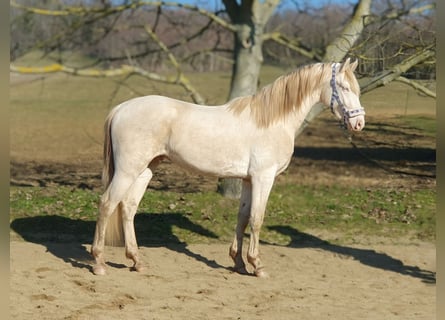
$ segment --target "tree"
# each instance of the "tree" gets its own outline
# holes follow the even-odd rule
[[[14,0],[11,4],[11,71],[25,73],[63,72],[84,76],[122,76],[129,77],[136,74],[153,80],[180,85],[194,102],[204,104],[205,100],[185,75],[196,65],[204,65],[205,58],[212,62],[207,65],[225,67],[228,61],[232,61],[232,73],[229,98],[253,94],[257,89],[259,73],[264,60],[264,49],[268,58],[289,64],[323,61],[341,61],[347,56],[355,57],[360,60],[359,72],[370,79],[361,85],[363,93],[394,80],[403,81],[425,94],[435,96],[432,92],[417,82],[402,76],[414,67],[427,68],[435,63],[435,2],[431,0],[357,0],[355,8],[339,5],[326,5],[319,9],[305,5],[297,1],[261,0],[222,0],[226,10],[211,11],[195,6],[172,2],[135,0],[118,2],[109,0],[81,2],[77,5],[69,6],[57,1],[46,1],[41,5],[34,5],[32,0],[25,5]],[[96,57],[91,65],[79,67],[66,65],[62,56],[53,64],[42,67],[25,67],[15,64],[14,60],[22,54],[35,49],[43,50],[45,54],[78,50]],[[220,190],[225,196],[238,197],[240,189],[240,181],[231,179],[220,180]],[[324,109],[316,105],[305,121],[306,126]],[[286,10],[276,10],[286,2]],[[303,126],[297,135],[303,131]]]

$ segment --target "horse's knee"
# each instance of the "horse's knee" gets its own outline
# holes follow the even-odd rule
[[[251,219],[250,224],[250,228],[251,234],[255,235],[258,239],[261,231],[262,225],[262,221],[257,221],[259,220],[252,221]]]
[[[111,210],[110,203],[108,199],[108,197],[101,197],[100,201],[99,202],[99,217],[102,218],[107,218],[111,216],[114,210]]]

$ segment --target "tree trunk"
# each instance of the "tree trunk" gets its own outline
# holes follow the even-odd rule
[[[229,100],[241,96],[252,95],[257,91],[259,75],[263,60],[262,49],[264,28],[268,20],[274,11],[280,0],[250,0],[242,1],[240,5],[234,0],[223,0],[230,18],[236,29],[234,40],[234,63],[232,72],[231,85],[229,96]],[[233,198],[239,198],[241,194],[241,180],[233,178],[219,179],[217,191],[226,197]]]
[[[235,62],[233,66],[230,91],[229,100],[241,96],[250,95],[255,93],[257,89],[260,69],[263,61],[261,48],[262,44],[261,33],[262,30],[256,30],[256,26],[247,23],[237,25],[238,32],[235,37],[234,60]],[[240,179],[232,178],[220,179],[218,185],[218,191],[227,198],[236,198],[240,197],[242,184]]]
[[[326,48],[326,51],[323,60],[326,62],[339,62],[344,59],[346,55],[354,45],[361,35],[363,30],[365,26],[365,19],[370,15],[371,9],[372,0],[360,0],[356,6],[351,19],[344,27],[342,31],[339,36],[334,39]]]

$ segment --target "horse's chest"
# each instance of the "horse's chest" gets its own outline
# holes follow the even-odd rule
[[[272,167],[276,168],[277,174],[278,174],[285,170],[289,164],[293,153],[293,149],[294,145],[292,139],[281,139],[279,140],[258,142],[258,144],[252,148],[250,163],[250,170],[254,171]]]

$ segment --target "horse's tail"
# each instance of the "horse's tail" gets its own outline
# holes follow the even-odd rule
[[[119,107],[116,107],[111,110],[105,121],[104,130],[103,160],[102,181],[105,191],[111,183],[114,173],[115,167],[113,153],[113,146],[111,134],[111,128],[112,120]],[[122,210],[120,202],[110,217],[109,217],[106,229],[105,238],[105,244],[112,246],[121,246],[124,244],[124,240],[122,216]]]
[[[106,229],[105,236],[105,245],[119,247],[124,245],[124,241],[123,224],[121,203],[120,202],[110,217],[109,217]]]
[[[116,108],[112,109],[108,115],[105,121],[104,128],[104,133],[103,156],[103,162],[102,179],[102,183],[105,190],[108,187],[114,174],[114,162],[112,141],[111,134],[111,126],[112,120],[118,108],[117,106]]]

